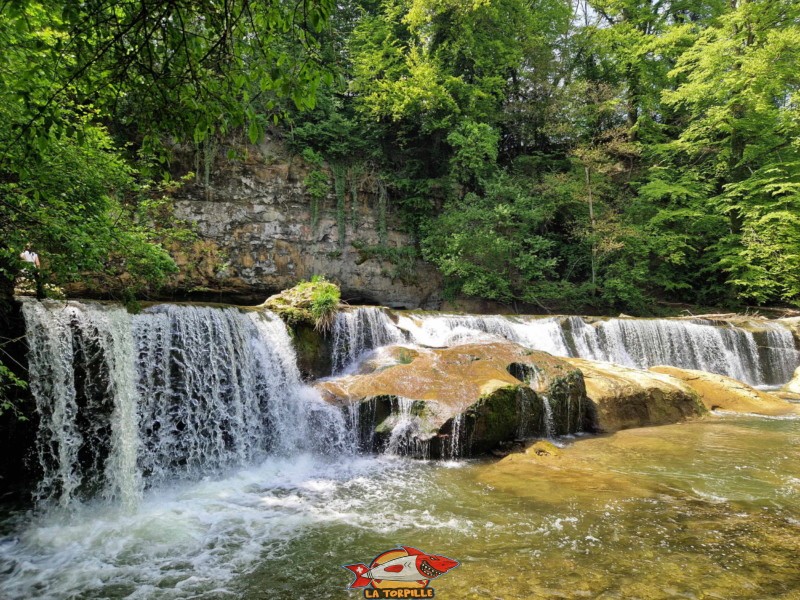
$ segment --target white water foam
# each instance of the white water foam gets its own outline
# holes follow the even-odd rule
[[[401,397],[392,400],[392,412],[389,418],[391,430],[384,452],[389,455],[398,456],[414,456],[420,458],[427,458],[429,454],[429,447],[427,442],[419,439],[420,431],[420,418],[412,413],[415,400]]]
[[[517,317],[406,313],[398,317],[397,328],[407,333],[413,342],[423,346],[440,347],[504,339],[558,356],[587,358],[643,369],[658,365],[668,365],[723,374],[753,385],[776,385],[787,382],[800,362],[800,355],[791,331],[778,323],[760,322],[754,331],[704,320],[636,319],[611,319],[591,322],[581,317]]]
[[[545,394],[540,394],[544,415],[545,436],[549,439],[553,439],[555,436],[555,428],[553,410],[549,399]]]
[[[139,448],[136,380],[130,315],[120,307],[98,307],[88,310],[77,302],[63,305],[25,302],[22,309],[27,323],[28,357],[31,389],[40,421],[37,443],[37,453],[43,476],[36,495],[42,503],[56,503],[64,507],[72,504],[81,486],[96,487],[104,479],[102,494],[109,500],[118,500],[129,506],[135,504],[141,494],[141,479],[136,463]],[[88,426],[82,428],[79,421],[80,415],[91,415]],[[76,356],[85,367],[76,380]],[[100,467],[104,453],[107,457],[104,467]],[[82,453],[90,456],[88,467]]]
[[[338,523],[388,536],[404,529],[453,529],[466,532],[473,526],[468,520],[413,509],[397,510],[385,498],[406,498],[413,507],[416,483],[425,475],[420,465],[396,459],[350,458],[345,461],[304,454],[289,458],[269,457],[263,464],[236,472],[225,479],[186,483],[147,492],[135,512],[107,503],[87,503],[69,515],[53,513],[38,516],[0,542],[0,564],[3,570],[3,597],[11,599],[37,598],[43,600],[82,597],[171,598],[205,598],[238,597],[234,580],[264,559],[265,553],[296,538],[312,526]]]
[[[333,329],[333,343],[332,366],[334,373],[346,372],[354,367],[358,358],[371,350],[387,345],[400,343],[405,339],[400,331],[391,321],[384,310],[376,307],[361,307],[357,309],[342,311],[337,314]]]
[[[451,460],[454,459],[461,458],[464,453],[465,439],[465,412],[461,412],[452,418],[452,425],[448,449],[449,453],[448,455]]]

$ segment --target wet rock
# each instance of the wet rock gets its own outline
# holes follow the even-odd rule
[[[525,455],[534,455],[540,457],[556,457],[561,455],[561,450],[551,442],[544,440],[538,440],[530,445],[525,451]]]
[[[330,334],[321,332],[311,325],[303,323],[294,326],[289,329],[297,357],[297,365],[305,381],[314,380],[331,375],[332,367],[332,342]]]
[[[695,391],[680,379],[663,374],[635,369],[604,362],[572,358],[566,360],[583,373],[587,396],[595,404],[597,429],[607,433],[625,429],[674,423],[703,414],[705,410]]]
[[[443,349],[412,349],[399,346],[381,349],[379,358],[368,358],[358,373],[316,383],[326,401],[339,405],[359,405],[362,419],[372,419],[362,430],[377,433],[376,446],[384,447],[399,421],[396,416],[399,399],[415,401],[404,422],[415,418],[414,435],[427,444],[426,451],[431,457],[474,455],[492,451],[503,443],[543,434],[549,426],[555,435],[591,428],[591,421],[580,372],[561,359],[508,342],[469,344]],[[391,418],[393,427],[387,428],[383,421]]]
[[[296,353],[298,366],[304,379],[309,380],[330,375],[332,367],[332,349],[330,335],[330,325],[339,307],[340,290],[336,285],[324,279],[301,283],[268,298],[259,308],[266,308],[279,316],[288,326]],[[319,305],[325,309],[324,313],[320,313]],[[320,299],[328,301],[321,305]]]
[[[268,298],[261,306],[275,313],[289,326],[294,326],[302,324],[309,325],[324,331],[330,327],[320,327],[321,318],[326,315],[317,314],[317,305],[321,299],[330,299],[332,303],[328,311],[334,315],[339,308],[340,291],[337,285],[322,278],[316,278],[312,281],[302,282]]]
[[[781,389],[781,392],[800,395],[800,366],[794,372],[792,379]]]
[[[705,406],[711,410],[720,410],[769,415],[777,415],[793,413],[800,413],[800,408],[774,395],[754,388],[737,380],[721,375],[700,371],[684,369],[668,366],[658,366],[650,369],[651,372],[665,374],[680,379],[697,393]]]

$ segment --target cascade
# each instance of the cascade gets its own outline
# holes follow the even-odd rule
[[[413,456],[427,459],[429,455],[429,445],[427,441],[419,440],[418,435],[420,431],[420,419],[412,411],[415,401],[407,398],[398,397],[392,400],[391,432],[384,451],[386,454],[398,456]]]
[[[566,356],[568,351],[559,320],[554,318],[545,318],[526,321],[519,318],[499,316],[455,315],[428,315],[411,317],[401,314],[398,319],[398,327],[408,332],[414,342],[422,345],[436,347],[446,347],[466,343],[478,342],[501,338],[557,355]]]
[[[790,331],[777,325],[767,323],[762,334],[729,325],[718,325],[706,320],[628,319],[611,319],[592,326],[579,318],[571,317],[565,325],[566,336],[574,351],[573,355],[596,360],[602,360],[637,368],[645,368],[661,364],[722,374],[755,385],[776,385],[787,381],[800,358]]]
[[[464,446],[465,413],[462,412],[453,417],[448,450],[448,458],[455,459],[463,456]]]
[[[126,504],[135,503],[141,493],[141,479],[136,464],[138,448],[135,377],[133,371],[133,343],[130,314],[119,308],[88,311],[73,303],[61,307],[26,301],[22,307],[27,326],[30,384],[40,422],[37,438],[37,456],[42,475],[36,494],[40,502],[69,505],[77,494],[99,492],[108,499],[118,498]]]
[[[331,455],[354,450],[365,417],[357,406],[345,414],[321,401],[315,391],[302,384],[290,338],[282,322],[269,313],[189,306],[159,305],[132,316],[120,306],[75,303],[27,302],[22,306],[28,329],[31,390],[39,417],[37,457],[42,476],[36,493],[40,503],[66,506],[83,497],[95,496],[126,505],[135,504],[146,488],[177,479],[193,479],[262,460],[269,455],[288,455],[299,450]],[[416,343],[437,346],[502,338],[558,355],[583,357],[642,368],[661,363],[719,373],[756,385],[773,385],[788,380],[800,359],[791,331],[774,323],[760,324],[756,332],[703,320],[613,319],[591,323],[581,317],[553,318],[399,314],[397,324],[380,308],[365,307],[339,314],[334,327],[334,364],[337,372],[351,367],[364,352],[409,338]],[[548,437],[577,418],[571,405],[541,399],[542,406],[521,406],[520,438],[530,433],[537,418]],[[397,424],[386,448],[389,453],[424,454],[424,449],[408,446],[418,424],[408,400],[397,405]],[[445,454],[454,457],[463,454],[463,422],[456,418]]]
[[[758,360],[763,369],[764,383],[768,385],[781,385],[791,380],[794,371],[800,362],[800,352],[796,346],[794,337],[789,329],[773,324],[769,326],[764,332],[755,333],[754,336],[758,343]]]
[[[544,412],[544,420],[545,438],[551,439],[555,437],[555,427],[553,409],[549,398],[545,395],[541,395],[542,405]]]
[[[790,330],[775,323],[759,323],[756,331],[705,320],[635,319],[610,319],[591,323],[581,317],[544,318],[528,317],[438,315],[400,315],[397,327],[407,332],[413,342],[421,345],[443,347],[461,343],[485,341],[500,338],[559,356],[576,357],[605,361],[642,369],[662,364],[723,374],[753,385],[779,385],[789,380],[800,361],[800,353]]]
[[[302,385],[290,339],[284,325],[273,314],[188,306],[160,305],[133,316],[120,307],[70,302],[65,304],[25,302],[31,388],[40,420],[36,451],[43,475],[36,494],[41,503],[66,506],[93,494],[125,504],[135,504],[145,488],[176,479],[194,479],[252,463],[271,455],[287,456],[295,452],[338,454],[353,451],[354,437],[341,411],[323,402],[314,390]]]
[[[517,427],[516,438],[521,440],[533,437],[538,433],[538,428],[536,422],[536,405],[538,402],[537,394],[530,388],[521,390],[517,393],[516,400],[516,405]]]
[[[378,408],[378,399],[372,398],[362,403],[356,403],[348,405],[345,409],[350,424],[352,429],[355,433],[357,446],[359,451],[367,453],[375,453],[377,444],[375,430],[377,424]]]
[[[582,431],[587,416],[584,407],[579,398],[575,402],[569,390],[556,386],[555,390],[549,394],[534,391],[540,387],[541,372],[534,366],[515,362],[508,371],[529,386],[520,390],[517,396],[517,415],[518,425],[517,438],[522,439],[540,436],[552,439],[559,435],[567,435]]]
[[[345,371],[354,364],[359,357],[370,350],[386,345],[403,342],[404,338],[401,332],[382,309],[374,307],[361,307],[354,310],[341,311],[337,314],[333,329],[333,346],[332,365],[334,374]]]

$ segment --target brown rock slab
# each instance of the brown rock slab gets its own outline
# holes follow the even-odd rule
[[[566,360],[583,373],[587,396],[596,405],[596,424],[598,429],[605,432],[613,432],[618,430],[679,422],[703,414],[705,410],[694,390],[679,379],[672,376],[630,368],[604,362],[571,358]]]
[[[786,384],[783,387],[780,391],[785,393],[792,394],[800,396],[800,366],[794,372],[792,379]]]
[[[692,388],[699,396],[704,405],[711,410],[720,410],[768,415],[780,415],[794,413],[800,413],[800,407],[780,398],[773,394],[758,390],[744,383],[726,376],[701,371],[684,369],[668,366],[658,366],[650,368],[651,372],[669,375],[679,379]]]
[[[417,436],[432,441],[431,456],[446,455],[452,436],[458,434],[468,441],[465,455],[491,451],[502,442],[511,441],[543,421],[545,408],[549,408],[553,416],[553,427],[560,433],[588,428],[590,423],[586,417],[587,406],[581,373],[562,359],[509,342],[468,344],[442,349],[408,348],[401,346],[386,347],[361,363],[357,373],[317,382],[316,386],[325,400],[338,406],[373,402],[368,412],[375,420],[371,428],[382,435],[390,435],[396,421],[396,398],[415,401],[411,414],[419,421],[416,427]]]
[[[534,386],[535,391],[544,391],[556,380],[574,373],[575,369],[564,360],[540,351],[530,350],[509,341],[485,344],[468,344],[442,349],[414,349],[397,346],[385,350],[388,354],[405,358],[406,362],[389,367],[383,366],[371,372],[344,376],[329,380],[318,382],[317,386],[327,400],[336,403],[351,403],[378,396],[393,396],[425,401],[435,401],[456,411],[463,410],[484,396],[503,388],[518,386],[523,383],[508,372],[507,367],[515,363],[531,365],[542,375]]]

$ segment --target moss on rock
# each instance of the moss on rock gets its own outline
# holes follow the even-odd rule
[[[380,359],[365,360],[358,373],[320,382],[316,385],[327,400],[337,405],[363,404],[384,396],[416,400],[411,413],[419,419],[418,430],[426,436],[433,431],[437,435],[429,444],[430,457],[450,456],[456,446],[461,456],[489,452],[502,442],[512,441],[520,436],[537,435],[544,430],[544,397],[548,396],[564,428],[556,433],[566,433],[589,423],[584,412],[588,406],[580,372],[562,360],[543,352],[530,350],[510,342],[496,342],[488,344],[472,344],[440,349],[410,349],[398,346],[385,349]],[[523,381],[508,372],[512,364],[527,365],[538,374],[535,381]],[[459,432],[459,440],[453,440],[454,430]]]
[[[332,347],[330,338],[306,322],[300,322],[291,327],[292,339],[296,353],[298,367],[304,379],[311,380],[329,376],[332,370]]]
[[[316,277],[309,281],[300,283],[292,288],[283,291],[267,299],[262,306],[277,314],[288,326],[293,327],[304,324],[309,325],[324,332],[329,329],[339,309],[340,291],[338,286],[322,277]]]
[[[466,416],[469,425],[467,435],[469,442],[469,450],[471,454],[479,454],[487,452],[498,446],[501,442],[512,440],[516,437],[519,424],[519,416],[517,410],[517,398],[522,388],[528,386],[513,385],[497,389],[481,398],[467,409]]]

